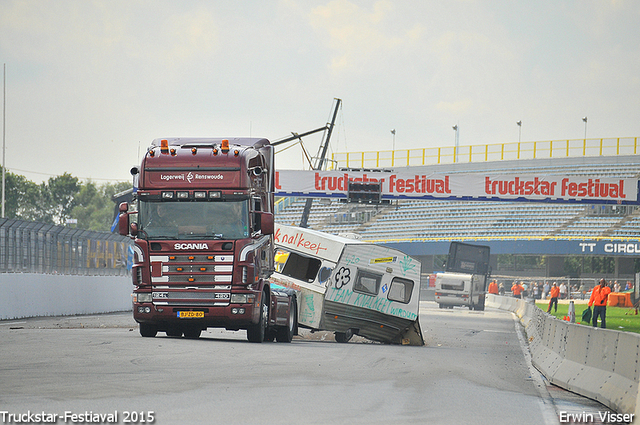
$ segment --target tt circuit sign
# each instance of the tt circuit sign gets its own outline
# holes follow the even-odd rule
[[[276,173],[275,189],[277,196],[325,197],[347,198],[349,182],[380,183],[381,199],[436,199],[549,202],[603,203],[614,204],[638,204],[638,178],[604,178],[577,176],[512,174],[506,175],[497,175],[477,173],[471,174],[415,174],[387,172],[317,171],[281,170]]]

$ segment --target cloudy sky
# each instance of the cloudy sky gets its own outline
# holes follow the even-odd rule
[[[323,126],[330,118],[334,97],[343,101],[331,147],[333,152],[391,149],[393,128],[397,149],[453,146],[456,136],[451,126],[459,124],[461,145],[511,142],[518,139],[517,121],[522,121],[522,142],[584,138],[583,116],[588,116],[588,138],[640,136],[640,2],[632,0],[502,1],[440,0],[245,0],[171,1],[155,0],[0,0],[0,66],[6,63],[6,169],[38,182],[65,172],[93,181],[130,180],[128,171],[155,137],[258,136],[274,140]],[[301,147],[295,146],[276,156],[278,168],[303,168]],[[314,155],[322,138],[318,135],[305,138],[305,145]]]

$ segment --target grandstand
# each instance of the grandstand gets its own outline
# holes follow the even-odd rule
[[[349,232],[357,233],[365,240],[379,242],[425,240],[449,240],[534,239],[609,238],[640,239],[640,211],[634,206],[537,203],[527,202],[462,201],[440,200],[400,200],[384,205],[353,204],[322,200],[314,203],[308,222],[310,228],[334,234]],[[472,167],[468,164],[437,166],[411,168],[415,173],[434,172],[458,173],[491,172],[496,174],[525,173],[540,175],[575,175],[595,177],[638,177],[640,173],[640,158],[626,156],[589,161],[584,158],[563,158],[555,161],[539,160],[539,166],[533,160],[484,163],[482,168]],[[290,200],[289,205],[276,215],[276,221],[285,224],[299,224],[306,199]]]
[[[399,248],[412,255],[423,256],[423,266],[438,269],[433,260],[425,257],[446,254],[449,242],[455,240],[491,245],[493,253],[529,255],[573,255],[581,253],[573,248],[562,251],[545,252],[550,246],[549,241],[556,242],[554,246],[569,246],[560,241],[589,242],[638,242],[640,238],[640,211],[636,205],[478,201],[468,200],[424,200],[398,199],[386,204],[351,204],[334,200],[325,199],[314,201],[308,223],[310,228],[334,234],[357,233],[363,240],[386,244]],[[640,158],[636,155],[611,155],[607,156],[591,156],[440,164],[390,168],[395,172],[406,171],[417,174],[489,173],[499,175],[515,173],[535,175],[562,175],[595,177],[638,178],[640,174]],[[276,213],[276,222],[296,225],[300,224],[305,198],[288,198],[286,206]],[[635,259],[625,258],[620,264],[627,264],[619,268],[617,258],[615,275],[629,278],[638,267]],[[555,270],[547,269],[547,273],[563,275],[558,264]]]

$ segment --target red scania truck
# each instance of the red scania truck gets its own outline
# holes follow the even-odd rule
[[[133,314],[143,337],[153,337],[160,331],[175,337],[198,338],[207,327],[219,327],[234,330],[246,329],[248,340],[254,342],[275,339],[289,343],[297,330],[297,308],[295,292],[272,288],[267,279],[274,270],[273,238],[274,220],[273,214],[274,156],[273,147],[267,139],[251,138],[222,139],[168,138],[153,140],[140,166],[130,170],[134,176],[134,200],[131,206],[125,203],[120,205],[119,232],[134,238],[133,293]]]

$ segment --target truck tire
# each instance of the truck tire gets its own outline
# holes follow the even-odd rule
[[[476,310],[480,311],[484,311],[485,309],[485,300],[484,295],[483,295],[480,300],[479,304],[476,306]]]
[[[297,305],[295,297],[292,297],[290,305],[288,321],[286,326],[279,327],[276,332],[276,342],[285,342],[290,343],[293,338],[297,324]]]
[[[175,337],[179,338],[182,337],[182,329],[181,329],[177,326],[172,326],[168,327],[166,331],[165,331],[167,336],[176,338]]]
[[[247,338],[250,342],[261,343],[264,341],[267,329],[268,315],[269,314],[268,307],[268,301],[269,297],[267,293],[263,292],[262,294],[261,307],[261,313],[259,317],[259,321],[256,325],[251,325],[247,330]]]
[[[202,329],[199,327],[195,326],[191,326],[183,329],[183,333],[185,338],[190,339],[197,339],[200,337]]]
[[[142,337],[155,337],[157,333],[157,328],[153,325],[146,323],[140,323],[139,326],[139,330]]]

